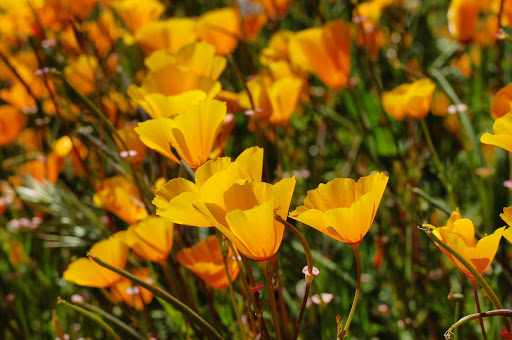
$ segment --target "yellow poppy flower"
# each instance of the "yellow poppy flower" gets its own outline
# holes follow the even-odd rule
[[[427,78],[416,80],[413,84],[403,84],[388,92],[384,92],[382,95],[382,103],[384,111],[395,118],[400,120],[407,116],[411,116],[417,118],[422,118],[427,115],[431,107],[433,95],[435,88],[434,82]]]
[[[469,43],[474,39],[477,32],[477,26],[479,11],[479,2],[476,0],[452,0],[448,10],[448,27],[451,35],[461,43]]]
[[[95,204],[115,214],[120,218],[130,224],[133,224],[147,217],[147,212],[139,197],[139,190],[133,183],[126,178],[121,176],[116,176],[104,180],[93,197],[93,200]]]
[[[492,101],[490,109],[492,117],[495,120],[511,112],[512,112],[512,84],[509,84],[498,91]]]
[[[215,227],[224,234],[243,255],[256,261],[266,261],[276,254],[282,241],[284,226],[274,218],[275,213],[285,220],[286,218],[296,182],[295,177],[283,179],[274,185],[258,181],[246,181],[242,184],[235,183],[224,192],[222,206],[203,204],[193,204],[194,208]]]
[[[172,248],[173,244],[174,224],[168,220],[155,216],[149,216],[148,218],[134,225],[130,226],[127,230],[116,233],[116,236],[129,247],[138,255],[152,262],[161,262],[166,260]]]
[[[195,20],[188,18],[172,18],[164,21],[159,21],[148,23],[137,30],[135,34],[135,42],[142,47],[146,55],[148,55],[157,50],[167,50],[174,54],[182,47],[197,40],[197,38],[194,30],[195,26]]]
[[[202,227],[209,227],[213,225],[194,209],[193,204],[202,204],[213,207],[225,208],[223,197],[225,191],[229,189],[235,182],[252,181],[261,181],[263,162],[263,149],[252,147],[240,154],[233,163],[229,157],[220,157],[214,161],[210,160],[198,168],[195,174],[195,184],[182,178],[176,178],[169,181],[160,189],[155,191],[155,198],[153,202],[157,209],[156,214],[179,224]]]
[[[503,235],[508,241],[512,243],[512,207],[508,207],[503,209],[504,213],[500,214],[500,217],[506,222],[509,227],[510,228],[507,228],[503,234]]]
[[[107,269],[102,267],[89,258],[79,258],[71,263],[63,274],[63,279],[74,283],[81,286],[94,287],[101,288],[108,287],[120,280],[122,276]],[[106,240],[101,241],[92,246],[89,252],[90,255],[96,256],[106,263],[111,265],[120,269],[124,269],[127,261],[128,247],[114,236]]]
[[[508,113],[503,116],[499,118],[494,122],[493,129],[493,135],[487,132],[482,135],[480,141],[485,144],[489,144],[498,146],[508,151],[508,152],[512,152],[512,113]]]
[[[146,24],[152,22],[156,21],[165,10],[165,6],[156,0],[147,0],[143,2],[139,0],[123,0],[121,1],[112,2],[110,4],[119,15],[128,29],[133,33]]]
[[[221,85],[217,80],[227,64],[224,57],[216,56],[213,46],[202,42],[187,45],[180,49],[175,55],[165,51],[156,51],[152,55],[145,59],[145,64],[150,71],[142,83],[138,97],[153,93],[159,93],[167,96],[180,94],[186,91],[195,90],[200,90],[207,93],[207,99],[211,99],[215,97],[221,89]]]
[[[206,42],[215,46],[217,54],[222,55],[231,54],[236,48],[238,41],[241,37],[241,18],[239,13],[235,7],[227,7],[226,8],[216,9],[205,13],[198,18],[196,25],[196,32],[198,39]]]
[[[128,306],[136,308],[138,310],[143,310],[145,304],[150,304],[153,298],[153,294],[149,291],[137,285],[133,285],[131,281],[123,277],[122,279],[112,286],[110,287],[112,296],[115,300],[125,302]],[[151,284],[154,282],[150,277],[150,272],[148,268],[143,268],[141,269],[134,269],[130,272],[135,276]]]
[[[182,159],[193,169],[195,169],[204,163],[208,158],[212,149],[215,139],[226,116],[226,104],[215,100],[210,100],[190,107],[180,114],[171,119],[171,118],[152,119],[138,124],[138,126],[135,130],[139,135],[142,142],[147,146],[179,164],[180,161],[173,152],[172,148],[176,149],[178,156]]]
[[[340,20],[336,20],[326,23],[322,28],[309,28],[298,32],[294,34],[289,43],[289,53],[293,64],[300,68],[310,72],[317,76],[328,87],[337,89],[346,86],[350,75],[350,29],[348,24]]]
[[[475,238],[475,230],[472,220],[462,217],[458,209],[449,217],[446,227],[437,228],[430,225],[426,225],[432,228],[435,236],[436,236],[451,247],[473,265],[477,271],[481,274],[486,270],[493,260],[498,248],[502,235],[506,227],[499,228],[492,234],[484,237],[477,242]],[[472,278],[473,276],[465,266],[448,252],[444,248],[440,248],[460,270],[462,270],[467,277]]]
[[[179,251],[176,255],[176,260],[212,287],[219,290],[224,289],[230,285],[218,239],[214,234],[205,239],[201,241],[190,248],[185,248]],[[226,257],[227,266],[229,271],[229,277],[233,282],[239,274],[239,269],[237,263],[231,250],[228,250]]]
[[[289,43],[294,34],[294,32],[287,30],[280,30],[272,35],[266,47],[261,50],[260,56],[260,60],[263,65],[268,65],[272,62],[281,61],[290,61],[289,48]]]
[[[25,115],[20,112],[15,108],[9,105],[0,105],[0,145],[5,145],[15,141],[19,135],[22,131],[25,125],[26,119]]]
[[[176,95],[166,96],[162,94],[158,93],[145,94],[140,88],[132,85],[128,90],[128,93],[133,100],[148,113],[151,118],[170,118],[177,115],[190,106],[195,105],[207,99],[207,94],[200,90],[194,90],[186,91]]]
[[[353,245],[361,242],[373,223],[376,213],[389,178],[383,173],[376,173],[372,175],[360,178],[357,182],[349,178],[337,178],[325,184],[320,184],[318,188],[307,192],[307,196],[304,201],[304,206],[300,206],[291,213],[289,217],[308,225],[337,240]]]

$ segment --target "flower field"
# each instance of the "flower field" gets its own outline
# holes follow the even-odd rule
[[[0,339],[279,339],[512,339],[512,0],[235,0],[79,0],[1,0],[0,11]]]

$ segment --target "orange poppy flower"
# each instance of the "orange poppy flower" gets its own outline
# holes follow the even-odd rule
[[[13,107],[9,105],[0,105],[0,145],[5,145],[15,141],[23,129],[25,125],[26,120],[26,116]]]
[[[161,262],[166,260],[173,246],[174,224],[168,220],[155,216],[149,216],[148,218],[136,224],[129,227],[128,230],[117,232],[116,236],[129,247],[138,255],[152,262]]]
[[[435,88],[434,82],[427,78],[416,80],[413,84],[403,84],[395,88],[391,91],[382,93],[382,103],[384,111],[395,118],[400,120],[407,116],[411,116],[415,118],[422,118],[427,115],[431,107],[433,95]]]
[[[229,157],[219,157],[215,161],[209,160],[196,170],[194,183],[182,178],[176,178],[169,181],[160,189],[155,191],[155,198],[153,202],[157,209],[157,214],[179,224],[202,227],[209,227],[213,225],[194,209],[193,204],[203,204],[207,206],[225,208],[223,195],[234,183],[246,181],[261,181],[263,162],[263,149],[252,147],[241,153],[233,163]]]
[[[127,304],[128,306],[136,308],[138,310],[143,310],[145,304],[150,304],[153,298],[153,294],[149,291],[137,285],[133,285],[131,281],[123,277],[122,277],[120,281],[110,287],[113,298],[118,301],[121,301]],[[153,281],[149,275],[150,272],[148,268],[144,268],[140,269],[134,269],[130,272],[135,276],[149,283],[153,283]]]
[[[126,178],[121,176],[116,176],[103,180],[101,184],[93,198],[95,204],[113,213],[123,220],[130,224],[134,224],[147,217],[147,212],[139,197],[139,190],[133,183]]]
[[[348,24],[340,20],[335,20],[327,23],[322,27],[305,29],[294,34],[289,43],[289,51],[292,63],[298,67],[314,74],[328,87],[337,89],[346,86],[350,75],[350,29]]]
[[[294,76],[286,76],[274,81],[268,76],[263,74],[255,77],[247,83],[248,88],[252,96],[255,105],[255,109],[259,109],[258,117],[261,119],[267,119],[274,124],[286,124],[292,114],[296,109],[303,84],[302,79]],[[240,93],[240,102],[242,107],[249,110],[252,106],[246,91]]]
[[[110,4],[119,15],[128,29],[133,33],[148,23],[156,21],[165,10],[165,6],[156,0],[149,0],[142,2],[139,0],[124,0],[113,2]]]
[[[120,280],[122,276],[99,265],[89,258],[79,258],[71,263],[63,274],[63,279],[74,283],[81,286],[94,287],[101,288],[108,287]],[[127,261],[128,247],[117,238],[113,236],[108,239],[98,242],[90,248],[89,255],[96,256],[106,263],[111,265],[120,269],[124,269]]]
[[[141,141],[138,134],[135,131],[135,125],[133,124],[131,125],[127,125],[117,131],[124,143],[122,143],[116,139],[116,143],[121,151],[121,156],[126,159],[131,163],[135,165],[141,164],[144,160],[147,148]]]
[[[512,112],[512,84],[509,84],[498,91],[492,101],[490,109],[492,118],[496,120],[497,119],[511,112]]]
[[[449,217],[446,227],[437,228],[430,225],[425,225],[433,228],[433,234],[451,247],[473,265],[477,271],[481,274],[486,270],[493,260],[498,248],[502,235],[506,227],[499,228],[491,235],[486,236],[477,242],[475,238],[475,230],[472,220],[462,217],[458,209]],[[465,266],[448,252],[444,248],[440,247],[443,252],[448,256],[467,277],[472,278],[473,276]]]
[[[512,152],[512,113],[508,113],[503,116],[499,118],[494,122],[493,129],[493,135],[487,132],[482,135],[480,141],[485,144],[489,144],[498,146],[508,151],[508,152]]]
[[[477,0],[452,0],[448,10],[448,27],[451,35],[461,43],[469,43],[475,38],[477,31],[477,27],[479,11],[479,4]]]
[[[237,9],[233,7],[225,7],[227,8],[216,9],[205,13],[198,18],[196,25],[196,32],[198,39],[206,42],[215,46],[217,54],[222,55],[230,54],[237,48],[238,41],[241,37],[241,18]]]
[[[95,74],[98,67],[98,62],[95,57],[82,54],[74,61],[64,68],[64,74],[68,81],[82,93],[82,94],[87,95],[92,93],[95,89],[95,80],[96,82]]]
[[[156,151],[179,164],[181,159],[185,161],[192,169],[195,169],[204,163],[208,158],[212,150],[213,145],[222,124],[226,116],[226,104],[215,100],[210,100],[190,107],[180,114],[172,118],[168,118],[152,119],[138,124],[138,126],[135,130],[139,135],[142,142],[150,148]],[[179,158],[174,154],[172,148],[175,149]]]
[[[163,21],[159,21],[148,23],[137,30],[135,34],[135,42],[142,47],[146,55],[148,55],[157,50],[167,50],[172,53],[176,53],[182,47],[197,40],[195,30],[195,20],[188,18],[173,18]]]
[[[325,184],[320,184],[318,188],[307,192],[307,196],[304,201],[304,206],[297,207],[289,216],[296,220],[308,225],[337,240],[351,245],[361,242],[373,223],[375,216],[389,178],[383,173],[375,173],[375,174],[361,178],[356,182],[349,178],[337,178]]]
[[[503,209],[504,213],[500,214],[500,216],[504,222],[505,221],[509,227],[507,228],[503,234],[503,235],[508,241],[512,243],[512,207],[508,207]]]
[[[176,260],[212,287],[219,290],[224,289],[230,285],[218,239],[214,234],[207,238],[194,245],[192,248],[185,248],[179,251],[176,255]],[[239,268],[231,250],[228,250],[226,257],[227,266],[229,271],[229,277],[233,282],[239,274]]]

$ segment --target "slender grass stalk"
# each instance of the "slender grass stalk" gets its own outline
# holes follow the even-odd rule
[[[356,258],[357,270],[357,274],[356,291],[354,297],[354,298],[351,309],[343,330],[345,333],[345,337],[347,333],[348,335],[349,327],[350,325],[354,315],[360,293],[361,273],[360,263],[359,248],[359,243],[355,244],[352,245],[352,246],[354,250]]]
[[[420,119],[420,124],[422,128],[428,146],[431,151],[435,162],[439,172],[438,176],[442,184],[443,184],[447,191],[452,204],[457,204],[454,197],[452,185],[449,182],[446,170],[439,157],[436,149],[432,141],[431,135],[424,118]]]
[[[490,286],[482,276],[471,263],[470,263],[462,256],[455,250],[432,233],[432,228],[426,227],[422,230],[424,230],[429,238],[447,251],[463,264],[466,268],[473,276],[486,292],[494,306],[499,309],[503,309],[503,306]],[[512,329],[509,320],[504,316],[503,321],[508,332],[512,333]]]
[[[449,215],[452,213],[452,210],[445,206],[443,202],[429,195],[421,189],[416,187],[415,187],[410,190],[423,198],[428,201],[436,207],[444,212]]]
[[[70,303],[65,300],[58,298],[58,304],[63,304],[68,307],[75,310],[76,311],[89,318],[99,324],[113,339],[117,340],[121,340],[121,338],[117,334],[109,325],[96,315],[91,312],[88,311],[83,308]]]
[[[274,326],[275,335],[277,340],[282,340],[280,326],[279,315],[277,310],[277,306],[275,298],[275,291],[274,286],[272,280],[271,265],[270,260],[260,262],[260,264],[264,274],[267,291],[269,296],[269,300]]]
[[[185,304],[164,290],[152,285],[128,272],[110,265],[104,262],[96,256],[88,255],[92,260],[101,266],[110,270],[130,280],[140,286],[152,292],[156,296],[164,300],[169,303],[175,308],[185,315],[184,316],[193,322],[212,339],[223,339],[221,335],[217,332],[215,328],[208,323],[199,315],[193,310]]]
[[[481,309],[478,296],[477,282],[474,278],[470,278],[470,281],[472,286],[477,312],[479,314],[481,314]],[[481,330],[482,336],[484,340],[487,340],[487,335],[484,326],[482,317],[481,317],[479,318],[478,318]]]
[[[112,315],[113,314],[108,313],[102,309],[90,304],[84,302],[80,304],[80,305],[91,311],[95,312],[111,322],[117,326],[128,334],[135,339],[141,340],[145,340],[146,338],[140,334],[136,332],[133,328],[128,325],[121,320]]]

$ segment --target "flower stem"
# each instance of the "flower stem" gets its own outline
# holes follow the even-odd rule
[[[104,262],[96,256],[89,256],[92,260],[101,266],[110,270],[130,280],[136,284],[152,292],[156,296],[164,300],[169,303],[197,325],[200,329],[212,339],[223,339],[223,337],[208,323],[197,313],[185,304],[167,292],[160,288],[152,285],[128,272],[110,265]]]
[[[58,304],[63,304],[70,308],[71,308],[98,323],[107,333],[111,335],[112,338],[117,340],[121,340],[121,339],[113,329],[105,322],[99,317],[93,313],[88,311],[83,308],[70,303],[65,300],[58,298]]]
[[[347,334],[353,317],[354,315],[358,300],[360,292],[361,271],[360,264],[359,247],[359,243],[352,245],[353,248],[355,253],[356,258],[357,270],[357,277],[356,290],[354,298],[350,312],[344,327],[343,331]]]
[[[473,294],[474,294],[477,311],[480,315],[481,312],[481,309],[478,296],[477,283],[476,279],[472,278],[470,278],[470,280],[473,290]],[[481,328],[482,336],[484,340],[487,340],[487,337],[483,322],[483,318],[481,317],[479,317],[479,323]]]
[[[470,263],[454,249],[434,235],[431,228],[426,228],[425,230],[428,237],[451,254],[465,266],[466,268],[473,276],[486,292],[494,306],[498,309],[503,309],[503,306],[490,286],[482,276],[471,263]],[[512,329],[509,320],[505,317],[503,317],[503,321],[506,328],[507,332],[512,332]]]
[[[313,274],[313,259],[311,251],[309,245],[305,239],[299,231],[295,227],[275,213],[275,219],[279,222],[283,224],[300,242],[303,248],[306,258],[308,270],[308,274]],[[310,289],[314,276],[315,275],[305,275],[306,283],[306,287],[301,307],[297,321],[295,327],[294,334],[292,339],[296,340],[298,337],[307,302],[309,295]]]
[[[496,310],[493,310],[485,312],[467,315],[463,317],[454,324],[446,331],[444,335],[446,339],[449,339],[451,335],[454,328],[461,326],[470,321],[479,318],[497,316],[508,317],[512,317],[512,310],[510,309],[500,309]]]
[[[264,274],[266,286],[269,297],[269,299],[274,326],[275,335],[277,340],[281,340],[281,332],[279,319],[279,315],[277,309],[277,304],[276,304],[274,288],[272,282],[272,276],[270,270],[271,265],[269,260],[260,262]]]
[[[102,309],[90,304],[84,302],[80,305],[90,310],[99,314],[116,325],[127,333],[131,335],[134,339],[141,340],[146,340],[143,336],[138,333],[131,327],[119,319],[112,315],[108,313]]]

